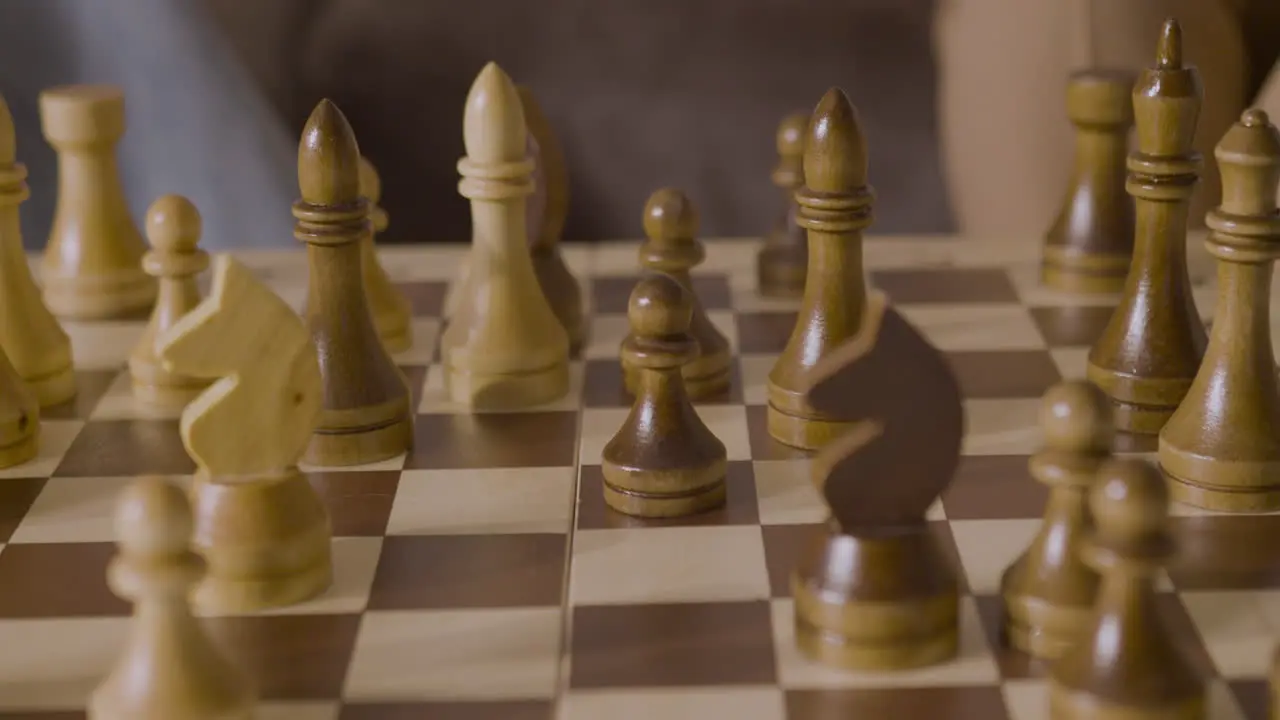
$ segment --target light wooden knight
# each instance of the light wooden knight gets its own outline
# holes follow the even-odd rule
[[[218,380],[184,409],[181,421],[181,439],[198,468],[192,491],[196,524],[194,544],[209,561],[209,573],[193,598],[199,609],[215,612],[238,612],[294,604],[326,591],[332,580],[330,519],[322,502],[297,467],[321,411],[322,388],[317,351],[297,313],[230,256],[215,257],[211,294],[157,340],[157,352],[171,372]]]

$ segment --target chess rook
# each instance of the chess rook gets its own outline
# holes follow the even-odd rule
[[[1163,25],[1155,66],[1143,72],[1132,93],[1138,147],[1129,155],[1126,188],[1135,201],[1135,242],[1133,258],[1120,303],[1088,356],[1087,377],[1105,391],[1115,406],[1115,424],[1120,431],[1149,435],[1157,434],[1183,399],[1199,367],[1208,340],[1191,292],[1186,253],[1188,206],[1203,160],[1191,147],[1203,95],[1200,78],[1194,67],[1183,65],[1181,29],[1172,18]]]
[[[1280,220],[1276,200],[1280,179],[1280,134],[1264,111],[1248,109],[1221,140],[1215,151],[1222,183],[1222,206],[1209,212],[1205,221],[1212,231],[1205,244],[1218,263],[1216,311],[1204,360],[1185,398],[1160,433],[1159,456],[1162,469],[1172,481],[1171,492],[1175,500],[1211,510],[1264,512],[1280,509],[1280,396],[1272,347],[1270,302],[1274,263],[1280,256]]]
[[[806,282],[797,322],[784,349],[767,378],[767,422],[769,434],[781,443],[804,449],[816,449],[849,428],[847,423],[814,409],[804,400],[805,377],[813,366],[832,349],[856,335],[863,324],[867,293],[862,262],[862,231],[872,223],[873,189],[867,185],[867,149],[856,110],[840,88],[831,88],[819,102],[808,125],[803,160],[804,186],[796,190],[797,223],[808,232],[808,262]]]
[[[1040,422],[1046,446],[1030,458],[1030,475],[1050,489],[1042,525],[1025,552],[1006,570],[1001,581],[1005,638],[1016,648],[1033,657],[1048,660],[1059,658],[1082,634],[1090,623],[1099,581],[1098,575],[1080,560],[1079,548],[1088,526],[1088,495],[1099,467],[1108,459],[1114,436],[1111,409],[1105,395],[1088,381],[1065,381],[1051,388],[1042,399]]]
[[[534,273],[552,311],[565,329],[569,339],[571,354],[577,354],[585,340],[586,326],[584,319],[582,293],[578,282],[564,262],[559,245],[568,212],[570,194],[568,172],[561,144],[531,90],[523,86],[517,86],[527,129],[531,156],[535,158],[535,192],[527,201],[527,229]]]
[[[202,226],[202,219],[196,207],[186,197],[167,194],[155,200],[147,210],[145,222],[146,233],[152,248],[143,258],[143,269],[158,280],[158,297],[150,319],[128,360],[133,396],[144,405],[158,408],[181,409],[210,383],[207,379],[187,377],[165,368],[156,353],[156,339],[201,301],[196,277],[209,266],[208,254],[198,247]]]
[[[72,361],[72,351],[70,339],[45,305],[28,263],[21,232],[19,207],[30,195],[26,166],[16,161],[16,137],[12,116],[4,99],[0,96],[0,299],[0,343],[17,373],[32,390],[41,408],[63,403],[74,397],[77,391]]]
[[[779,222],[766,236],[764,243],[757,256],[757,285],[761,296],[772,298],[799,298],[803,296],[808,258],[808,247],[805,232],[796,222],[797,208],[794,192],[804,184],[803,167],[804,137],[809,120],[808,113],[797,113],[786,116],[781,122],[776,132],[777,163],[772,173],[772,183],[781,190],[786,210]]]
[[[1117,293],[1122,290],[1132,260],[1134,240],[1133,200],[1125,191],[1128,136],[1133,123],[1132,94],[1134,79],[1128,72],[1095,70],[1074,73],[1067,82],[1066,107],[1075,134],[1074,169],[1062,207],[1046,235],[1042,263],[1042,281],[1048,287],[1068,292],[1091,293]]]
[[[387,212],[379,206],[381,195],[381,181],[373,164],[365,156],[359,159],[359,183],[360,193],[368,202],[372,230],[361,243],[361,263],[365,294],[372,318],[379,336],[388,352],[395,353],[404,352],[412,346],[411,310],[409,301],[391,281],[380,262],[376,251],[375,236],[387,229],[389,221]]]
[[[1157,602],[1155,576],[1174,553],[1174,542],[1168,526],[1169,497],[1165,482],[1158,470],[1146,461],[1131,458],[1110,460],[1100,470],[1089,497],[1089,506],[1096,528],[1081,546],[1082,558],[1102,576],[1092,621],[1074,645],[1052,666],[1050,682],[1050,716],[1056,720],[1206,720],[1205,683],[1166,626]]]
[[[698,299],[692,283],[690,271],[705,259],[705,248],[697,239],[698,217],[692,201],[679,190],[664,188],[652,193],[644,208],[643,223],[646,240],[639,249],[640,266],[648,271],[666,273],[679,281],[691,297],[692,309],[689,332],[698,347],[698,353],[681,368],[686,391],[691,399],[700,400],[723,395],[729,390],[731,357],[728,340],[710,320]],[[625,388],[633,394],[637,386],[637,369],[622,359]]]
[[[188,595],[203,577],[207,565],[191,548],[194,514],[182,489],[160,478],[152,477],[133,482],[118,498],[115,521],[119,552],[108,567],[108,583],[115,594],[134,603],[132,625],[125,649],[106,678],[92,694],[87,709],[88,720],[251,720],[255,699],[247,681],[208,636],[189,608]]]
[[[549,403],[568,394],[569,341],[567,332],[554,313],[534,274],[526,225],[526,201],[533,191],[534,160],[528,155],[527,130],[518,93],[509,77],[495,63],[488,63],[477,76],[468,95],[463,119],[466,156],[459,161],[459,193],[471,201],[473,236],[467,281],[461,286],[456,308],[440,342],[445,386],[451,401],[478,409],[514,409]]]
[[[51,230],[43,256],[41,276],[45,303],[57,317],[85,320],[115,318],[139,314],[150,308],[157,294],[156,281],[141,270],[141,259],[147,248],[130,214],[117,166],[116,145],[125,132],[125,99],[121,89],[113,86],[81,85],[52,88],[41,92],[39,104],[43,135],[58,153],[58,196]]]
[[[347,466],[371,463],[401,455],[411,446],[414,427],[408,382],[391,359],[376,330],[365,293],[362,248],[372,230],[367,199],[361,195],[359,185],[359,150],[353,131],[338,107],[325,99],[316,106],[303,131],[298,154],[298,175],[301,198],[294,203],[295,237],[306,244],[310,272],[305,319],[318,350],[324,386],[324,405],[304,460],[314,465]]]

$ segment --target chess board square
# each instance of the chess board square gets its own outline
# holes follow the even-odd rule
[[[75,376],[77,391],[75,397],[63,403],[41,409],[41,419],[83,420],[88,419],[107,390],[119,375],[128,376],[114,369],[108,370],[85,370],[75,369]]]
[[[774,598],[792,597],[791,578],[798,558],[816,543],[820,542],[825,532],[824,521],[804,524],[766,525],[761,528],[770,587],[770,595]],[[950,563],[962,593],[969,593],[969,584],[954,537],[946,521],[929,521],[929,529],[937,542],[938,549]]]
[[[36,711],[73,711],[65,715],[83,717],[83,708],[90,694],[115,663],[126,640],[130,623],[127,617],[108,618],[68,617],[44,620],[0,620],[0,674],[0,710],[9,711],[0,715],[13,718],[54,717],[59,715],[38,715]],[[8,586],[6,594],[14,592],[13,586]]]
[[[134,477],[59,477],[49,479],[12,536],[11,543],[114,543],[117,538],[114,523],[115,509],[121,492],[138,478]],[[167,479],[185,486],[190,480],[185,477],[172,477]]]
[[[552,702],[544,700],[497,700],[493,701],[465,700],[438,700],[436,701],[400,702],[389,703],[377,702],[358,704],[346,703],[336,720],[421,720],[426,717],[435,720],[549,720],[553,717]]]
[[[905,319],[925,335],[936,348],[944,352],[963,351],[981,351],[1037,350],[1045,348],[1045,344],[1027,309],[1018,304],[949,304],[945,305],[903,305],[897,308]]]
[[[583,385],[583,402],[587,408],[630,408],[634,402],[634,397],[624,388],[622,367],[617,357],[610,359],[595,359],[585,361]],[[743,404],[743,380],[736,360],[730,364],[730,385],[727,392],[695,400],[695,404]]]
[[[597,276],[590,280],[594,311],[598,314],[626,314],[630,294],[640,278],[639,274],[622,276]],[[706,310],[732,310],[731,295],[727,277],[723,275],[693,274],[691,278],[694,292],[702,306]]]
[[[1029,457],[1025,455],[988,455],[962,457],[954,479],[942,497],[947,519],[1010,519],[1036,517],[1042,515],[1048,495],[1048,487],[1033,479],[1028,470]]]
[[[1051,386],[1062,379],[1050,354],[1045,351],[967,351],[946,353],[947,359],[958,380],[963,397],[970,399],[994,399],[1039,397]]]
[[[380,537],[385,533],[400,479],[399,471],[377,471],[371,470],[353,471],[345,470],[313,470],[305,473],[308,480],[328,509],[334,537],[351,536],[365,536]]]
[[[582,356],[588,360],[603,360],[616,363],[619,361],[621,344],[629,333],[629,322],[625,316],[617,315],[595,315],[590,318],[590,329],[582,350]]]
[[[1039,259],[1033,261],[1016,263],[1007,269],[1007,274],[1016,290],[1020,300],[1025,305],[1031,307],[1053,307],[1079,305],[1093,305],[1110,308],[1116,306],[1118,299],[1118,294],[1084,294],[1061,291],[1047,287],[1041,282]]]
[[[177,420],[97,420],[86,423],[66,452],[55,473],[59,476],[121,476],[154,474],[165,475],[184,475],[194,473],[195,466],[182,444]]]
[[[834,718],[894,718],[901,720],[1004,720],[1008,715],[999,686],[964,686],[911,688],[909,692],[893,688],[871,689],[826,689],[788,690],[786,694],[788,720],[826,720]]]
[[[1030,308],[1030,312],[1038,329],[1051,348],[1071,347],[1076,346],[1088,348],[1092,346],[1101,335],[1114,312],[1114,307],[1105,306],[1061,305],[1055,306]]]
[[[769,606],[765,600],[738,602],[688,602],[665,604],[575,606],[572,612],[570,688],[614,688],[764,685],[775,683],[776,673]]]
[[[418,415],[415,420],[414,445],[405,462],[405,469],[443,469],[572,466],[575,458],[578,418],[577,412],[534,411],[509,413],[439,414]]]
[[[395,700],[548,699],[555,694],[561,635],[561,610],[557,607],[538,608],[475,609],[428,612],[372,612],[365,614],[347,675],[344,695],[349,700]]]
[[[745,404],[762,406],[768,403],[768,377],[777,360],[777,355],[745,355],[738,358],[742,388],[742,399]]]
[[[769,583],[761,531],[758,526],[726,526],[722,527],[662,527],[597,530],[579,530],[574,536],[572,566],[569,582],[570,603],[579,605],[755,600],[769,597]]]
[[[987,455],[1029,455],[1039,449],[1043,441],[1039,424],[1040,398],[968,400],[964,403],[966,432],[963,442],[963,452],[966,456]]]
[[[1004,268],[951,268],[871,270],[869,277],[871,285],[887,294],[893,304],[900,306],[911,304],[939,304],[1016,303],[1020,300]]]
[[[106,583],[106,568],[115,551],[114,543],[19,543],[6,545],[0,555],[0,584],[5,590],[0,596],[0,618],[51,618],[67,616],[90,617],[128,615],[131,611],[129,604],[113,595]]]
[[[1178,551],[1169,564],[1167,570],[1174,586],[1180,590],[1280,589],[1280,558],[1274,550],[1280,543],[1280,515],[1196,515],[1172,517],[1171,530],[1178,541]]]
[[[1236,702],[1239,712],[1237,717],[1241,720],[1268,720],[1271,700],[1271,693],[1268,681],[1264,679],[1252,679],[1250,680],[1233,680],[1228,685],[1229,691]]]
[[[442,326],[441,321],[436,318],[412,317],[410,321],[411,344],[409,348],[397,353],[392,354],[393,361],[402,368],[406,366],[422,367],[425,378],[425,368],[433,363],[439,361],[439,347],[438,342]],[[419,377],[419,382],[415,384],[420,388],[421,382]]]
[[[14,533],[29,513],[30,509],[44,489],[46,482],[45,478],[14,478],[0,481],[0,543],[10,542]]]
[[[748,354],[777,355],[784,350],[797,322],[797,313],[793,311],[740,312],[736,318],[739,353]]]
[[[252,678],[261,698],[271,700],[314,700],[338,698],[361,619],[359,614],[299,614],[295,615],[203,617],[201,621],[213,641],[247,677]]]
[[[749,405],[744,408],[751,459],[756,460],[799,460],[809,458],[811,454],[803,450],[788,446],[774,439],[768,432],[767,406],[757,405]]]
[[[731,405],[696,405],[695,410],[706,426],[725,446],[728,460],[750,460],[753,455],[749,438],[749,428],[746,410],[743,406]],[[629,410],[621,408],[588,409],[583,412],[579,458],[583,464],[596,464],[600,462],[603,449],[616,434],[629,414]]]
[[[1038,517],[1021,519],[953,520],[949,522],[959,555],[973,593],[982,595],[999,594],[1001,577],[1008,566],[1023,553],[1042,524]]]
[[[38,444],[37,456],[29,462],[0,470],[0,479],[6,481],[18,478],[48,477],[54,473],[74,441],[85,425],[85,421],[75,420],[58,420],[42,419]]]
[[[482,535],[548,533],[567,533],[571,525],[575,495],[575,472],[573,467],[548,467],[544,468],[513,468],[407,471],[402,474],[387,528],[388,534],[405,535],[469,534]]]
[[[753,467],[762,524],[811,524],[824,522],[828,514],[826,506],[818,491],[810,471],[810,462],[806,459],[797,460],[755,461]],[[941,502],[936,500],[926,512],[926,519],[933,520],[946,519]]]
[[[393,535],[385,538],[369,601],[370,609],[385,610],[453,608],[482,608],[557,605],[561,602],[567,538],[561,534],[512,534],[497,535],[431,535],[419,536]]]
[[[103,370],[118,371],[126,365],[129,356],[145,330],[145,323],[134,320],[114,321],[84,321],[64,320],[60,323],[71,341],[74,363],[77,370]]]
[[[781,690],[768,687],[699,687],[625,690],[583,690],[569,693],[562,702],[562,708],[557,720],[649,720],[660,718],[667,720],[692,720],[696,718],[744,720],[788,720]]]
[[[583,389],[583,368],[581,362],[571,361],[568,367],[568,390],[564,395],[553,401],[539,405],[505,411],[497,411],[473,408],[462,403],[455,402],[449,398],[445,385],[443,365],[437,363],[424,370],[423,380],[415,385],[420,389],[415,406],[419,415],[434,415],[438,414],[459,415],[532,414],[576,410],[581,404]]]
[[[1086,347],[1071,347],[1069,348],[1052,348],[1050,353],[1056,366],[1063,378],[1086,378],[1088,356],[1090,349]]]
[[[406,361],[413,358],[406,358],[396,364],[404,375],[410,390],[411,407],[416,408],[420,407],[425,390],[425,386],[430,366],[426,363],[420,364],[407,364]],[[432,351],[433,358],[438,355],[437,348],[433,346]],[[416,350],[410,349],[409,354],[413,354]]]
[[[416,318],[427,317],[438,317],[442,314],[448,286],[446,281],[421,281],[399,282],[395,283],[396,288],[400,291],[409,302],[412,316]]]
[[[340,706],[339,701],[271,701],[259,703],[255,710],[255,720],[339,720]]]
[[[947,662],[927,667],[890,673],[849,671],[820,664],[803,656],[795,642],[794,603],[788,598],[772,600],[773,627],[779,676],[782,685],[789,689],[834,688],[861,688],[877,690],[908,687],[916,689],[963,685],[997,685],[999,675],[972,598],[962,597],[959,602],[959,648],[957,657]]]
[[[1181,594],[1182,603],[1218,673],[1227,678],[1247,678],[1269,673],[1272,656],[1276,650],[1277,630],[1270,625],[1262,607],[1267,600],[1274,602],[1279,596],[1272,592],[1263,594],[1247,591],[1191,591]]]
[[[132,379],[128,372],[122,372],[115,375],[113,380],[102,394],[97,405],[93,407],[88,417],[94,420],[176,420],[181,417],[182,407],[167,407],[151,405],[138,400],[133,394]]]
[[[725,478],[727,494],[725,506],[711,511],[681,517],[657,519],[631,517],[615,511],[607,506],[603,497],[603,474],[599,465],[586,465],[581,468],[578,493],[577,526],[579,530],[686,526],[756,525],[759,521],[756,484],[751,463],[744,461],[729,462]]]

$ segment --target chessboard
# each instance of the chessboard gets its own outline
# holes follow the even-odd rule
[[[549,720],[897,718],[901,720],[1034,720],[1047,717],[1045,670],[999,642],[998,578],[1037,529],[1047,490],[1028,476],[1028,456],[1040,446],[1039,397],[1059,379],[1082,377],[1088,348],[1108,318],[1111,299],[1064,296],[1039,286],[1036,238],[1005,242],[947,237],[872,237],[863,246],[868,278],[948,357],[966,397],[965,455],[953,484],[928,516],[962,578],[960,655],[941,666],[894,673],[843,672],[810,664],[794,647],[789,575],[800,544],[823,520],[824,508],[808,476],[806,455],[772,441],[765,429],[765,378],[793,327],[797,302],[761,299],[755,288],[755,240],[709,239],[693,285],[709,315],[735,348],[732,387],[726,398],[698,403],[698,411],[729,451],[728,503],[716,512],[666,521],[642,521],[612,513],[601,499],[601,450],[628,412],[618,360],[628,296],[639,274],[635,241],[561,247],[587,298],[590,338],[572,367],[572,391],[561,402],[524,411],[474,413],[445,400],[436,350],[442,308],[465,248],[383,248],[382,262],[415,309],[413,349],[395,356],[417,393],[415,445],[408,455],[369,467],[303,468],[332,513],[335,583],[325,595],[307,603],[261,614],[203,618],[210,632],[252,679],[264,705],[259,718],[303,720]],[[114,548],[112,517],[118,493],[136,476],[162,475],[184,483],[194,468],[179,439],[177,418],[145,410],[132,399],[125,362],[144,325],[140,321],[65,322],[74,347],[80,391],[73,403],[45,411],[39,460],[0,472],[0,718],[76,718],[119,652],[129,628],[130,606],[110,593],[103,577]],[[1160,608],[1208,681],[1213,719],[1265,719],[1266,672],[1280,629],[1280,515],[1220,515],[1175,506],[1173,523],[1181,551],[1161,580]],[[302,250],[238,255],[290,304],[301,307],[308,277]],[[1212,262],[1194,237],[1189,246],[1196,300],[1207,317],[1214,307]],[[1122,453],[1151,454],[1151,442],[1122,441]]]

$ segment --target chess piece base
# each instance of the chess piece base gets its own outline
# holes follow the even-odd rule
[[[63,368],[40,376],[22,378],[34,395],[41,408],[46,408],[67,402],[73,398],[77,392],[76,378],[73,367],[69,364]]]
[[[731,381],[731,361],[728,354],[724,353],[707,359],[699,358],[685,365],[681,369],[686,394],[691,400],[696,401],[724,396],[729,392]],[[623,363],[623,378],[625,389],[629,395],[634,396],[638,380],[638,371]]]
[[[19,433],[24,433],[13,442],[4,446],[0,446],[0,468],[11,468],[33,460],[38,455],[39,445],[39,430],[38,422],[28,425],[33,429],[19,428]]]
[[[1131,262],[1130,256],[1116,255],[1089,255],[1068,251],[1059,246],[1045,245],[1041,267],[1041,282],[1045,287],[1064,292],[1086,294],[1117,294],[1123,291]]]
[[[817,662],[845,669],[898,670],[935,665],[955,657],[958,652],[958,584],[929,529],[922,522],[920,526],[860,537],[829,532],[802,558],[791,580],[795,603],[795,640],[801,652]]]
[[[191,490],[196,521],[194,544],[207,559],[209,572],[193,594],[193,602],[201,613],[247,612],[290,605],[313,598],[326,590],[332,582],[331,527],[328,514],[318,495],[301,473],[295,470],[275,478],[239,478],[224,480],[197,475]]]
[[[1052,603],[1044,598],[1025,595],[1016,595],[1012,597],[1006,596],[1003,623],[1003,635],[1010,645],[1034,658],[1050,661],[1055,660],[1062,656],[1088,628],[1092,617],[1092,606],[1071,607]]]
[[[1159,464],[1169,483],[1170,496],[1173,501],[1208,510],[1222,512],[1268,512],[1280,510],[1280,487],[1272,480],[1280,475],[1280,458],[1253,461],[1242,459],[1227,462],[1179,448],[1162,436],[1159,442]],[[1215,481],[1210,484],[1205,479],[1211,477]]]
[[[44,302],[51,313],[60,319],[83,320],[103,320],[143,316],[150,311],[156,300],[158,289],[156,279],[143,272],[140,264],[136,271],[120,270],[108,276],[62,276],[46,272],[42,278]]]
[[[1174,700],[1167,704],[1144,707],[1124,706],[1108,702],[1094,694],[1065,687],[1051,680],[1049,690],[1050,717],[1063,720],[1172,720],[1204,720],[1208,717],[1204,698],[1200,695]]]
[[[765,246],[757,256],[757,288],[761,296],[773,299],[800,299],[803,295],[804,287],[807,275],[807,255],[782,248]]]
[[[651,518],[672,518],[697,514],[721,507],[725,504],[727,495],[725,481],[727,461],[718,460],[696,473],[680,473],[680,484],[690,488],[681,492],[642,492],[638,487],[662,486],[662,480],[653,478],[662,472],[644,472],[607,463],[602,467],[604,500],[609,507],[618,512],[629,516]]]
[[[1113,411],[1114,425],[1117,431],[1141,435],[1157,435],[1172,416],[1191,384],[1192,379],[1142,379],[1097,366],[1090,360],[1087,365],[1086,373],[1087,379],[1099,386],[1109,397]],[[1141,398],[1148,401],[1143,403],[1137,399]]]
[[[514,410],[551,403],[567,395],[569,387],[568,364],[559,362],[531,372],[498,374],[492,373],[464,372],[446,363],[445,386],[449,399],[453,402],[481,410],[493,411]]]
[[[141,404],[154,409],[167,410],[180,410],[212,384],[207,380],[176,375],[168,372],[157,363],[131,358],[129,364],[133,397]]]
[[[410,396],[406,394],[395,397],[379,405],[363,407],[352,410],[323,410],[303,458],[306,464],[322,466],[352,466],[379,462],[404,454],[412,444],[414,429]]]
[[[790,414],[771,403],[766,408],[767,431],[773,439],[788,446],[804,450],[816,450],[853,429],[856,423],[826,419],[818,417]]]
[[[386,322],[379,324],[375,322],[377,331],[387,352],[393,354],[406,352],[412,347],[413,337],[411,328],[401,323]]]

